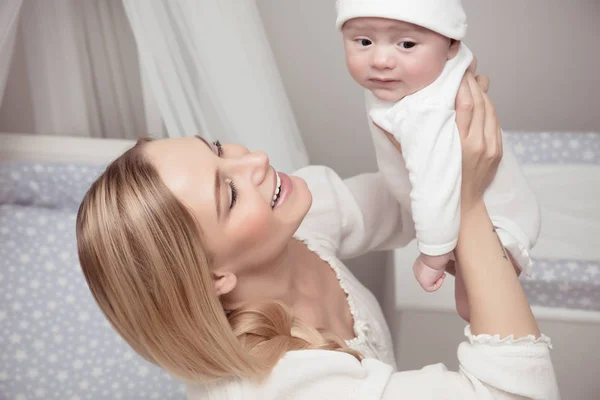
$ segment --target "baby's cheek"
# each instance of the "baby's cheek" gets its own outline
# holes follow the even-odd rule
[[[366,63],[363,57],[357,56],[347,55],[347,67],[350,73],[354,80],[359,81],[362,79],[362,75],[364,75],[366,68]]]
[[[433,62],[423,60],[419,60],[412,63],[408,69],[411,77],[412,89],[416,91],[420,90],[432,83],[439,76],[441,72],[438,66]]]

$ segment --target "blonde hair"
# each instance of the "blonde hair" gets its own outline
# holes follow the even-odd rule
[[[291,350],[322,349],[343,351],[361,357],[336,336],[314,329],[294,316],[289,308],[277,301],[264,301],[251,304],[226,314],[214,289],[211,277],[211,258],[204,249],[201,229],[188,209],[175,197],[161,180],[156,170],[144,157],[143,146],[150,139],[144,139],[109,165],[103,174],[94,182],[84,198],[78,212],[76,226],[79,260],[89,287],[96,301],[114,328],[139,355],[184,380],[205,382],[231,377],[259,380],[265,378],[284,353]]]

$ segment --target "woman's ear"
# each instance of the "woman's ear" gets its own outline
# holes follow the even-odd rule
[[[448,53],[448,60],[450,60],[454,58],[458,53],[461,43],[462,42],[454,39],[451,39],[450,45]]]
[[[213,279],[213,283],[217,296],[225,295],[229,293],[234,289],[237,284],[237,279],[236,275],[230,272],[220,272],[216,271],[212,273]]]

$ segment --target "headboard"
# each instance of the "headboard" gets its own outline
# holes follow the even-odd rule
[[[55,162],[67,162],[93,164],[106,164],[134,145],[134,141],[129,140],[94,138],[40,135],[8,133],[0,133],[0,161]]]

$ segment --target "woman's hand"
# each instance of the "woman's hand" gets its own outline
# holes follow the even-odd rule
[[[456,99],[456,120],[461,140],[463,165],[462,178],[462,205],[463,211],[467,211],[482,201],[483,194],[488,185],[492,181],[502,156],[502,137],[500,125],[494,107],[486,93],[489,86],[489,80],[484,76],[475,77],[470,69],[465,74],[458,91]]]

